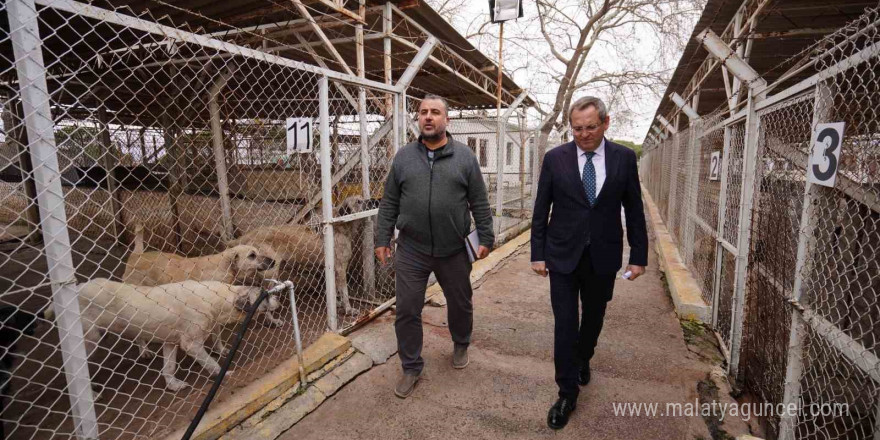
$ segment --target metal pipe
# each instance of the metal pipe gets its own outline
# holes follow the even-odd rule
[[[695,120],[700,118],[699,114],[677,93],[673,92],[669,97],[686,115],[691,121]]]
[[[302,342],[295,296],[295,289],[294,284],[290,281],[285,281],[284,283],[289,289],[292,314],[292,318],[294,329],[294,333],[300,379],[300,389],[304,389],[307,378],[304,367],[304,362]]]
[[[113,220],[111,224],[112,235],[116,241],[125,243],[125,228],[124,213],[121,200],[119,199],[118,188],[118,183],[116,179],[114,169],[116,164],[116,160],[112,153],[112,145],[106,108],[103,102],[100,102],[97,110],[100,127],[100,134],[99,138],[100,144],[103,148],[102,157],[102,165],[106,171],[107,189],[108,190]]]
[[[39,30],[37,9],[33,0],[8,0],[7,13],[25,123],[28,137],[31,160],[35,167],[33,175],[40,212],[40,224],[46,238],[44,248],[49,277],[52,282],[52,299],[60,341],[60,348],[74,428],[79,439],[97,439],[98,429],[80,312],[63,192],[62,188],[50,106],[50,98]]]
[[[329,79],[324,75],[319,81],[320,143],[322,202],[323,229],[324,241],[325,280],[328,324],[330,331],[336,332],[338,328],[337,322],[334,233],[333,225],[331,221],[333,216],[332,207],[332,187],[331,183],[332,169],[330,146],[329,103]]]
[[[208,100],[216,176],[221,207],[221,235],[223,242],[227,243],[234,239],[234,231],[231,210],[231,204],[229,195],[228,178],[223,134],[218,96],[227,83],[232,74],[231,69],[226,69],[217,79],[210,90]]]
[[[762,88],[766,87],[766,81],[747,63],[738,55],[719,37],[710,29],[710,28],[706,28],[696,37],[702,42],[704,47],[713,55],[721,61],[721,63],[729,69],[731,73],[742,81],[747,83],[750,88]]]

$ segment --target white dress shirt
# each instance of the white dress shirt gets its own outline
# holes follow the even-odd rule
[[[603,186],[606,177],[605,156],[605,140],[603,139],[598,147],[595,151],[596,154],[591,158],[595,169],[596,179],[596,196],[597,198]],[[578,155],[578,164],[579,176],[583,178],[583,171],[586,164],[587,156],[585,151],[577,147]]]
[[[596,196],[597,198],[606,179],[605,154],[605,140],[603,139],[598,148],[593,152],[597,153],[592,157],[592,162],[594,166],[596,174]],[[582,180],[584,167],[587,159],[586,152],[576,146],[578,153],[578,167],[581,179]],[[544,261],[536,261],[532,263],[544,263]]]

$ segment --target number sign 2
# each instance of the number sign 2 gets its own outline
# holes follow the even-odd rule
[[[808,163],[808,182],[829,187],[834,187],[838,170],[844,130],[844,122],[817,124],[813,132],[811,146],[811,154]]]
[[[711,152],[709,175],[709,181],[716,181],[720,180],[721,154],[721,152]]]
[[[312,118],[287,118],[286,121],[286,150],[287,154],[300,153],[308,153],[312,151]]]

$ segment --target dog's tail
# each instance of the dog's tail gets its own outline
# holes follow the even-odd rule
[[[144,226],[142,223],[137,223],[135,227],[135,244],[134,249],[132,253],[141,254],[145,251],[144,244],[143,234]]]

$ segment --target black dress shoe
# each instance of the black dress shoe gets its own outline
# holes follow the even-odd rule
[[[560,398],[551,408],[548,414],[547,422],[549,427],[552,429],[557,430],[565,427],[571,414],[576,409],[576,400],[567,398]]]
[[[580,367],[578,374],[578,381],[579,385],[584,386],[590,382],[591,376],[590,367],[588,363],[587,365]]]

